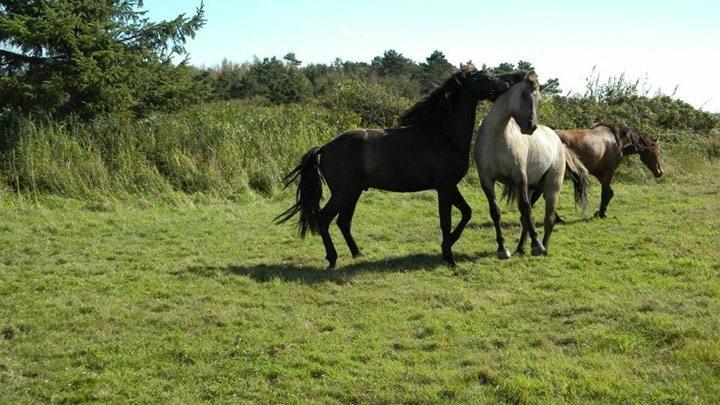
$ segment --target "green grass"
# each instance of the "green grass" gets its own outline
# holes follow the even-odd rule
[[[341,268],[326,271],[321,242],[316,236],[300,241],[290,226],[270,226],[271,219],[290,204],[289,193],[272,198],[249,197],[238,204],[191,197],[171,203],[142,198],[98,202],[46,196],[0,197],[0,402],[134,401],[389,402],[681,402],[715,402],[720,394],[720,257],[717,231],[720,226],[720,162],[693,159],[691,172],[669,160],[669,178],[656,184],[633,164],[622,175],[634,183],[619,183],[606,220],[581,220],[565,188],[560,209],[570,224],[556,228],[548,258],[518,257],[502,262],[494,258],[495,242],[484,199],[476,186],[463,185],[475,217],[454,250],[460,267],[446,268],[439,258],[439,235],[435,196],[431,192],[409,195],[374,192],[363,194],[354,223],[354,234],[366,256],[352,261],[336,227],[332,227]],[[519,231],[516,210],[505,209],[506,239],[515,242]],[[599,187],[594,184],[591,209],[597,208]]]

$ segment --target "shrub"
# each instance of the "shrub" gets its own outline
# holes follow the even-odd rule
[[[361,125],[367,127],[389,127],[394,125],[397,119],[411,104],[409,100],[404,98],[395,96],[389,93],[384,86],[374,83],[368,83],[357,81],[345,81],[340,84],[335,92],[325,103],[331,110],[350,112],[358,115],[361,119]]]

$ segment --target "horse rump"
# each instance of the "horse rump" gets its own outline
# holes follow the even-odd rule
[[[318,222],[318,216],[320,209],[320,203],[322,199],[322,187],[323,179],[319,164],[319,157],[321,152],[321,148],[315,147],[306,152],[303,156],[299,165],[294,168],[283,180],[286,188],[297,181],[296,203],[273,220],[277,224],[281,224],[286,222],[299,213],[298,226],[299,235],[304,238],[308,231],[313,234],[317,234],[319,229]]]

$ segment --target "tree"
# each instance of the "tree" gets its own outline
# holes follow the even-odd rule
[[[517,68],[521,70],[525,70],[529,71],[534,70],[532,63],[522,60],[520,60],[517,65]]]
[[[505,62],[504,63],[500,63],[497,67],[491,68],[488,69],[489,72],[494,74],[498,74],[505,73],[515,70],[515,65],[511,63]]]
[[[423,92],[427,92],[435,86],[439,84],[451,74],[455,70],[455,66],[450,63],[442,52],[436,49],[431,55],[426,58],[426,61],[420,64],[420,72],[421,89]]]
[[[555,78],[551,78],[546,81],[542,86],[541,84],[541,92],[545,94],[549,94],[552,95],[561,93],[561,91],[559,87],[559,79]]]
[[[182,15],[168,21],[152,22],[145,15],[142,0],[65,0],[43,1],[3,0],[0,4],[0,108],[14,108],[27,111],[40,110],[59,115],[74,113],[89,117],[102,113],[130,110],[141,114],[146,109],[175,108],[203,97],[192,70],[185,65],[187,52],[184,45],[204,23],[203,3],[190,18]]]
[[[411,75],[415,72],[417,65],[411,60],[405,57],[400,53],[392,49],[384,52],[383,56],[378,56],[373,59],[371,65],[374,70],[381,76],[394,76]]]
[[[209,77],[214,98],[224,100],[240,97],[241,91],[241,82],[246,69],[241,65],[232,62],[224,58],[220,65],[205,72]]]
[[[255,61],[248,69],[242,80],[240,96],[245,97],[260,96],[265,97],[273,103],[278,104],[294,103],[303,101],[309,97],[311,92],[309,80],[305,76],[302,71],[292,64],[284,64],[274,57]]]
[[[289,52],[282,58],[287,61],[287,63],[293,66],[300,66],[302,63],[302,61],[298,60],[296,57],[295,53],[291,52]]]

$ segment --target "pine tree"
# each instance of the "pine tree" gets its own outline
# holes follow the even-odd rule
[[[0,109],[11,108],[26,111],[40,111],[60,115],[74,113],[87,117],[109,112],[130,111],[141,113],[149,109],[175,108],[202,96],[192,76],[192,70],[186,66],[187,53],[184,45],[205,22],[202,2],[192,16],[181,15],[169,21],[152,22],[145,15],[142,0],[0,0]]]

